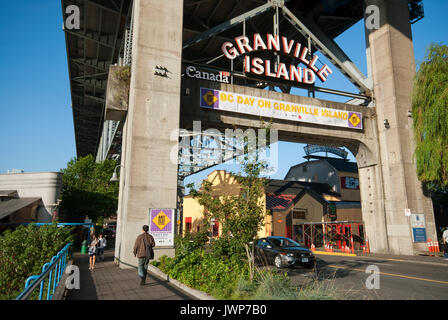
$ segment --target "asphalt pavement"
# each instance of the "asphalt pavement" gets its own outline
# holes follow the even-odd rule
[[[330,256],[316,254],[317,262],[316,268],[312,271],[301,268],[290,268],[284,269],[289,275],[293,284],[300,286],[310,281],[317,281],[338,291],[345,294],[348,299],[355,300],[448,300],[448,262],[439,257],[428,257],[376,256],[358,256],[354,257],[344,256]],[[372,271],[365,271],[369,269],[377,271],[376,275],[372,275]]]

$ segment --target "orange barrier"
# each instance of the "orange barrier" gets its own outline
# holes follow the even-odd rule
[[[434,252],[435,252],[439,253],[440,251],[439,243],[438,241],[434,241]]]
[[[366,236],[366,242],[365,247],[366,251],[364,252],[369,253],[370,253],[370,247],[368,238]]]
[[[355,253],[354,246],[353,236],[351,236],[351,253],[355,254],[353,253]]]

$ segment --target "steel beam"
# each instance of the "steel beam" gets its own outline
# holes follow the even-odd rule
[[[65,33],[73,35],[73,36],[81,38],[85,40],[89,40],[97,43],[106,47],[111,48],[113,49],[113,45],[110,44],[101,40],[100,41],[101,37],[107,36],[108,38],[112,35],[102,35],[97,32],[94,32],[94,31],[86,33],[86,35],[82,34],[82,33],[64,29],[64,31]],[[98,39],[95,37],[94,36],[94,35],[98,35]]]
[[[347,56],[341,48],[322,31],[320,29],[314,22],[309,19],[307,21],[311,26],[314,32],[313,32],[303,23],[285,6],[282,7],[282,12],[285,18],[305,37],[309,37],[313,45],[328,59],[357,87],[358,87],[361,92],[368,93],[372,91],[372,87],[369,83],[368,79],[362,74],[356,66]]]
[[[237,17],[231,19],[219,25],[208,30],[197,36],[195,36],[185,41],[183,45],[183,50],[199,42],[207,39],[236,25],[244,21],[244,20],[252,18],[261,14],[271,9],[274,6],[269,2],[265,4],[243,14]]]

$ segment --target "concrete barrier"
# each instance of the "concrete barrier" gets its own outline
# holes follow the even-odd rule
[[[202,291],[197,290],[189,287],[175,279],[171,278],[160,270],[160,269],[150,264],[148,266],[148,270],[155,275],[165,281],[167,281],[176,287],[187,293],[192,296],[200,300],[217,300],[217,299],[210,295]]]

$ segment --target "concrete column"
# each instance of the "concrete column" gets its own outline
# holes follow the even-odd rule
[[[422,244],[413,244],[412,231],[409,217],[405,216],[405,209],[409,208],[414,213],[425,213],[427,237],[434,239],[436,233],[431,198],[424,195],[421,184],[417,178],[414,154],[415,146],[413,138],[412,118],[408,117],[408,112],[411,108],[411,99],[415,69],[414,52],[407,0],[367,0],[366,5],[377,5],[380,13],[380,28],[376,30],[367,30],[372,74],[374,89],[374,97],[376,102],[379,150],[378,172],[371,172],[371,178],[381,182],[385,195],[381,195],[381,188],[377,186],[374,192],[378,193],[380,202],[384,201],[385,222],[387,226],[384,234],[378,234],[377,230],[368,221],[373,219],[366,219],[366,228],[371,240],[375,239],[371,245],[373,251],[387,251],[391,253],[412,255],[422,251],[428,252],[426,243]],[[387,118],[389,128],[385,127],[384,122]],[[374,210],[381,210],[379,203]]]
[[[123,137],[123,149],[122,188],[120,188],[120,203],[118,215],[118,230],[115,255],[121,267],[137,266],[137,260],[133,255],[133,246],[136,238],[142,231],[142,225],[149,225],[149,208],[176,208],[177,186],[177,164],[170,160],[171,151],[177,147],[177,142],[170,141],[170,136],[173,131],[179,128],[182,32],[183,0],[162,1],[156,0],[134,0],[134,16],[131,79],[129,106]],[[164,254],[173,255],[175,250],[171,247],[161,248],[155,248],[155,259]],[[168,69],[166,76],[155,75],[156,65]]]

